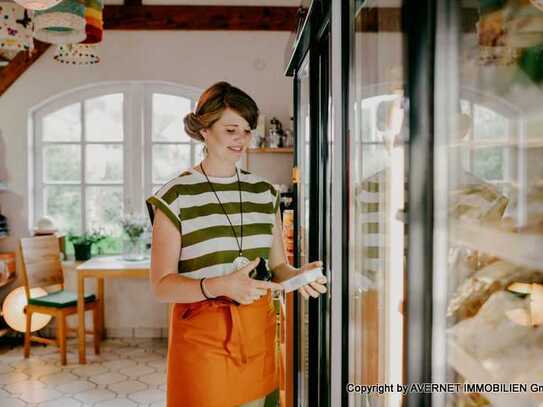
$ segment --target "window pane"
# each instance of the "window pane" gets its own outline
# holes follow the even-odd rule
[[[122,254],[122,238],[117,236],[108,236],[107,238],[95,244],[91,248],[91,255],[103,255]]]
[[[46,145],[43,150],[43,166],[44,182],[63,181],[63,182],[74,181],[80,181],[80,164],[81,150],[80,145]]]
[[[184,131],[184,126],[183,119],[185,115],[191,111],[191,102],[189,99],[171,95],[158,94],[154,94],[152,102],[152,135],[153,141],[169,141],[176,142],[180,141],[187,142],[191,140]]]
[[[123,208],[123,186],[101,186],[99,187],[86,187],[86,212],[87,230],[94,228],[104,227],[108,233],[118,236],[121,233],[120,220]]]
[[[47,115],[43,119],[43,141],[79,141],[81,138],[81,119],[80,104],[76,103],[63,108]]]
[[[493,148],[483,148],[474,150],[473,155],[473,165],[474,163],[473,173],[484,180],[502,180],[504,177],[503,170],[504,172],[504,157],[503,148],[497,147]]]
[[[474,107],[474,139],[485,139],[495,141],[507,139],[507,119],[488,108],[476,104]]]
[[[173,177],[182,170],[190,166],[190,144],[185,144],[177,145],[170,144],[166,145],[153,145],[152,165],[153,169],[152,178],[153,183],[159,183],[164,182]]]
[[[123,140],[123,94],[112,94],[86,100],[84,104],[85,112],[85,135],[87,140],[92,141],[119,141]]]
[[[46,186],[43,190],[43,200],[45,208],[44,214],[53,218],[59,231],[66,232],[70,230],[77,232],[81,232],[81,195],[79,186]]]
[[[122,145],[117,144],[113,145],[103,144],[105,145],[86,145],[86,182],[122,182],[123,178],[123,154]]]

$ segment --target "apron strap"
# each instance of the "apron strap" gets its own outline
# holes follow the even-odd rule
[[[231,321],[231,330],[230,334],[226,343],[226,347],[231,356],[239,362],[237,363],[246,364],[247,362],[246,346],[244,342],[245,334],[244,328],[240,316],[238,306],[234,304],[229,304],[228,308]],[[234,355],[232,347],[232,339],[237,336],[239,343],[239,349],[241,357],[237,358]]]

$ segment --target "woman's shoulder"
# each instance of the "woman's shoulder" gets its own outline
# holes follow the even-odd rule
[[[168,179],[160,185],[154,189],[153,195],[162,196],[167,194],[171,194],[176,192],[179,193],[184,185],[191,182],[190,181],[192,174],[188,169],[185,169],[180,171],[176,174]]]
[[[240,172],[243,176],[246,181],[253,184],[265,185],[265,189],[270,191],[270,192],[274,193],[275,189],[274,185],[266,178],[260,175],[250,172],[246,170],[240,169]]]
[[[279,192],[273,183],[264,177],[250,172],[248,171],[242,170],[240,171],[245,171],[244,176],[247,182],[248,182],[254,186],[254,192],[268,195],[271,202],[276,202]]]

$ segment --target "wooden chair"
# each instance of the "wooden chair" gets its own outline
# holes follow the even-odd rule
[[[66,331],[77,331],[77,329],[67,327],[66,316],[77,313],[77,293],[64,290],[64,278],[60,255],[60,251],[58,237],[51,235],[20,239],[19,250],[21,257],[22,275],[28,304],[26,308],[26,328],[24,342],[24,357],[28,358],[30,354],[30,345],[31,341],[59,346],[62,366],[67,364],[66,351]],[[32,313],[40,313],[55,316],[57,323],[57,332],[56,339],[50,339],[30,334]],[[95,354],[100,354],[100,341],[101,337],[99,304],[94,295],[85,295],[85,310],[93,310],[93,330],[85,333],[94,334],[94,348]],[[60,290],[50,291],[45,296],[30,298],[30,290],[35,287],[49,288],[60,285]]]

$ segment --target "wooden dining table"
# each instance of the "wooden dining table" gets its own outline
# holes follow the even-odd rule
[[[79,361],[80,364],[86,364],[85,311],[84,306],[85,284],[85,278],[96,278],[97,282],[97,299],[99,306],[99,321],[98,326],[92,328],[99,330],[100,339],[104,339],[104,280],[107,278],[149,278],[150,266],[150,259],[148,258],[142,261],[131,261],[123,260],[121,255],[112,255],[108,256],[96,256],[76,266],[74,270],[77,274],[77,299],[78,321]]]

